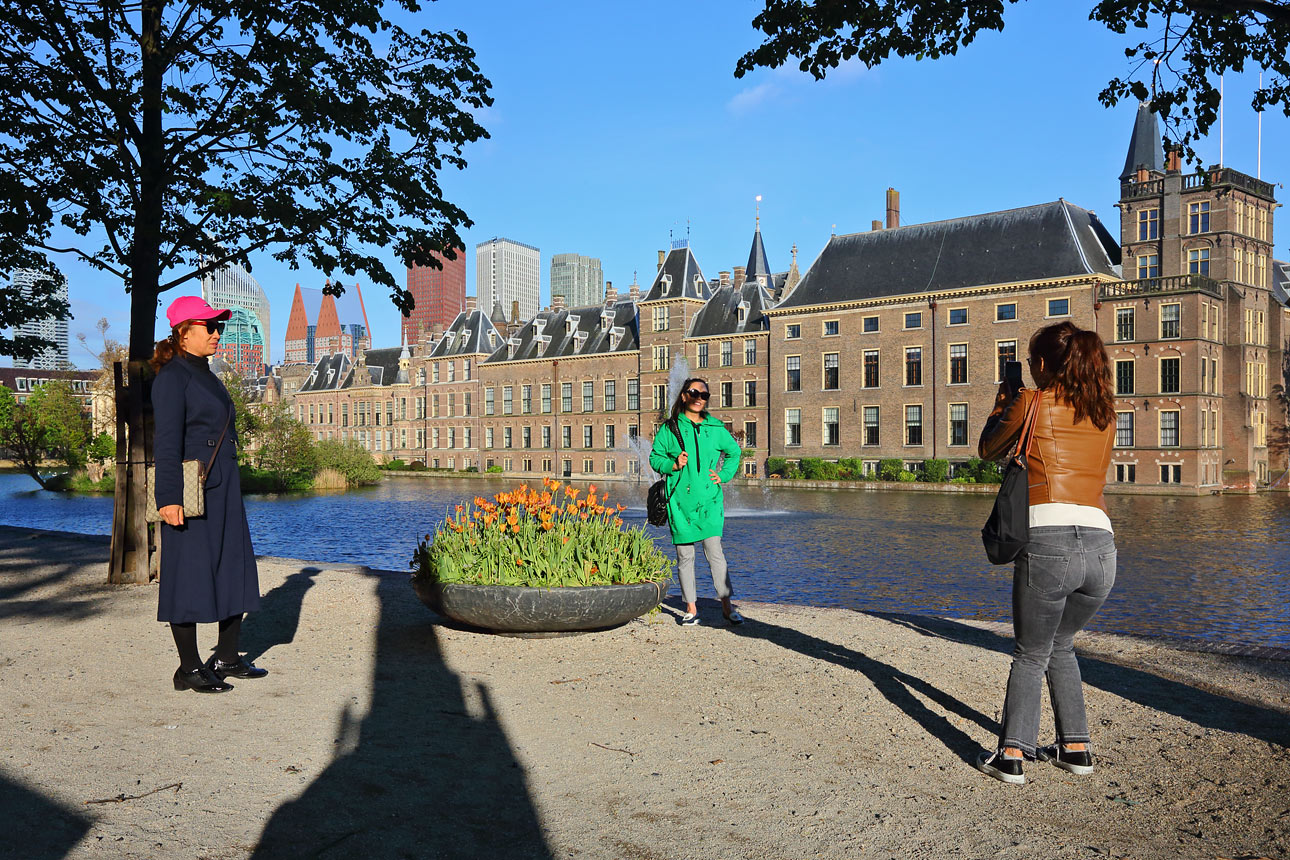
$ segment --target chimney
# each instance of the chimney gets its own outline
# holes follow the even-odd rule
[[[629,300],[634,303],[638,302],[640,299],[640,291],[639,284],[633,282],[629,290]]]
[[[660,272],[663,266],[666,257],[666,252],[662,250],[657,250],[657,261],[658,259],[657,268]]]
[[[520,318],[520,304],[518,300],[513,300],[512,305],[512,311],[511,322],[518,322]]]
[[[900,199],[899,192],[890,186],[886,192],[886,229],[892,229],[900,226]]]
[[[441,336],[443,332],[443,327],[441,323],[434,323],[431,330],[432,338],[437,341]]]
[[[1173,146],[1166,151],[1166,173],[1178,173],[1181,169],[1181,148],[1177,146]]]
[[[733,269],[733,288],[737,290],[741,289],[746,279],[746,267],[742,266],[735,266]]]
[[[883,222],[877,219],[873,219],[871,222],[871,231],[881,231],[883,228]]]
[[[719,277],[719,287],[724,287],[729,285],[731,280],[731,271],[721,271],[718,273]]]
[[[618,297],[617,291],[613,286],[611,281],[606,281],[606,287],[605,302],[608,307],[616,304]]]
[[[477,308],[477,296],[473,295],[468,295],[465,299],[465,311],[468,315],[474,313]]]
[[[557,313],[565,309],[565,300],[563,295],[559,294],[552,295],[552,310]]]

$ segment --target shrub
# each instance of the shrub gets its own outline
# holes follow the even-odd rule
[[[113,436],[105,432],[95,437],[87,449],[87,459],[91,462],[102,463],[115,457],[116,451],[116,442]]]
[[[473,465],[468,465],[462,469],[463,472],[468,473],[476,473],[479,471],[477,466]]]
[[[402,471],[407,469],[407,463],[401,459],[393,459],[381,465],[380,468],[392,471]]]
[[[864,479],[864,474],[863,461],[857,458],[841,458],[837,464],[840,477],[849,479],[860,480]]]
[[[498,465],[493,465],[486,468],[486,473],[493,474],[498,474],[504,471],[502,466]]]
[[[378,483],[380,479],[380,472],[370,453],[355,441],[343,442],[332,440],[324,440],[316,444],[316,462],[318,470],[332,469],[344,475],[348,486],[366,485]]]
[[[918,474],[911,471],[902,469],[897,477],[897,482],[905,483],[916,482],[918,479]]]
[[[836,480],[839,475],[838,464],[818,458],[803,458],[800,463],[801,469],[804,477],[811,480]]]
[[[767,459],[766,470],[768,476],[774,475],[783,476],[788,463],[787,459],[782,457],[770,457]]]
[[[411,563],[417,577],[443,583],[503,585],[545,587],[621,584],[670,580],[673,562],[658,548],[644,526],[624,529],[620,514],[624,507],[607,505],[607,497],[591,484],[583,498],[581,491],[544,476],[541,492],[523,485],[513,491],[496,494],[491,502],[477,496],[469,503],[457,505],[435,532],[419,542]]]
[[[958,477],[966,478],[975,483],[1001,483],[1002,477],[1000,470],[995,463],[974,457],[970,459],[957,470]]]
[[[884,481],[895,481],[900,480],[900,476],[904,469],[903,462],[897,458],[887,458],[879,461],[878,466],[878,479]]]
[[[418,472],[427,471],[427,467],[425,463],[420,461],[414,461],[407,466],[407,471]]]
[[[924,462],[920,481],[942,483],[949,481],[949,464],[948,460],[940,459],[929,459]]]

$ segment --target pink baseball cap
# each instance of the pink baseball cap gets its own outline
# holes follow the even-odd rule
[[[166,315],[171,327],[173,328],[188,320],[226,320],[233,314],[230,309],[218,310],[214,309],[202,298],[195,296],[182,296],[174,300],[167,309]]]

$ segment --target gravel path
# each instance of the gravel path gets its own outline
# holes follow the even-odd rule
[[[1032,764],[1020,789],[986,779],[967,763],[995,738],[1011,640],[995,626],[921,617],[745,603],[746,625],[725,628],[715,602],[701,605],[705,627],[679,627],[673,601],[657,614],[609,632],[553,640],[522,640],[475,634],[445,626],[416,600],[403,575],[280,559],[261,560],[264,608],[245,623],[244,647],[271,675],[218,697],[174,692],[169,683],[176,664],[168,631],[155,618],[153,587],[107,587],[105,540],[0,527],[0,857],[29,858],[712,858],[1287,858],[1290,846],[1290,662],[1181,651],[1162,643],[1094,634],[1079,639],[1099,769],[1087,778]],[[213,644],[213,627],[201,628],[203,649]]]

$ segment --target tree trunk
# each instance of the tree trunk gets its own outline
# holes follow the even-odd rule
[[[131,322],[129,344],[129,367],[124,404],[127,454],[126,468],[119,468],[116,494],[109,582],[146,584],[149,580],[150,534],[145,517],[147,464],[151,458],[152,431],[146,360],[152,356],[160,278],[160,254],[164,191],[164,142],[162,120],[162,88],[165,64],[160,52],[160,33],[164,0],[144,0],[141,7],[141,92],[142,110],[139,150],[139,186],[130,256]]]

